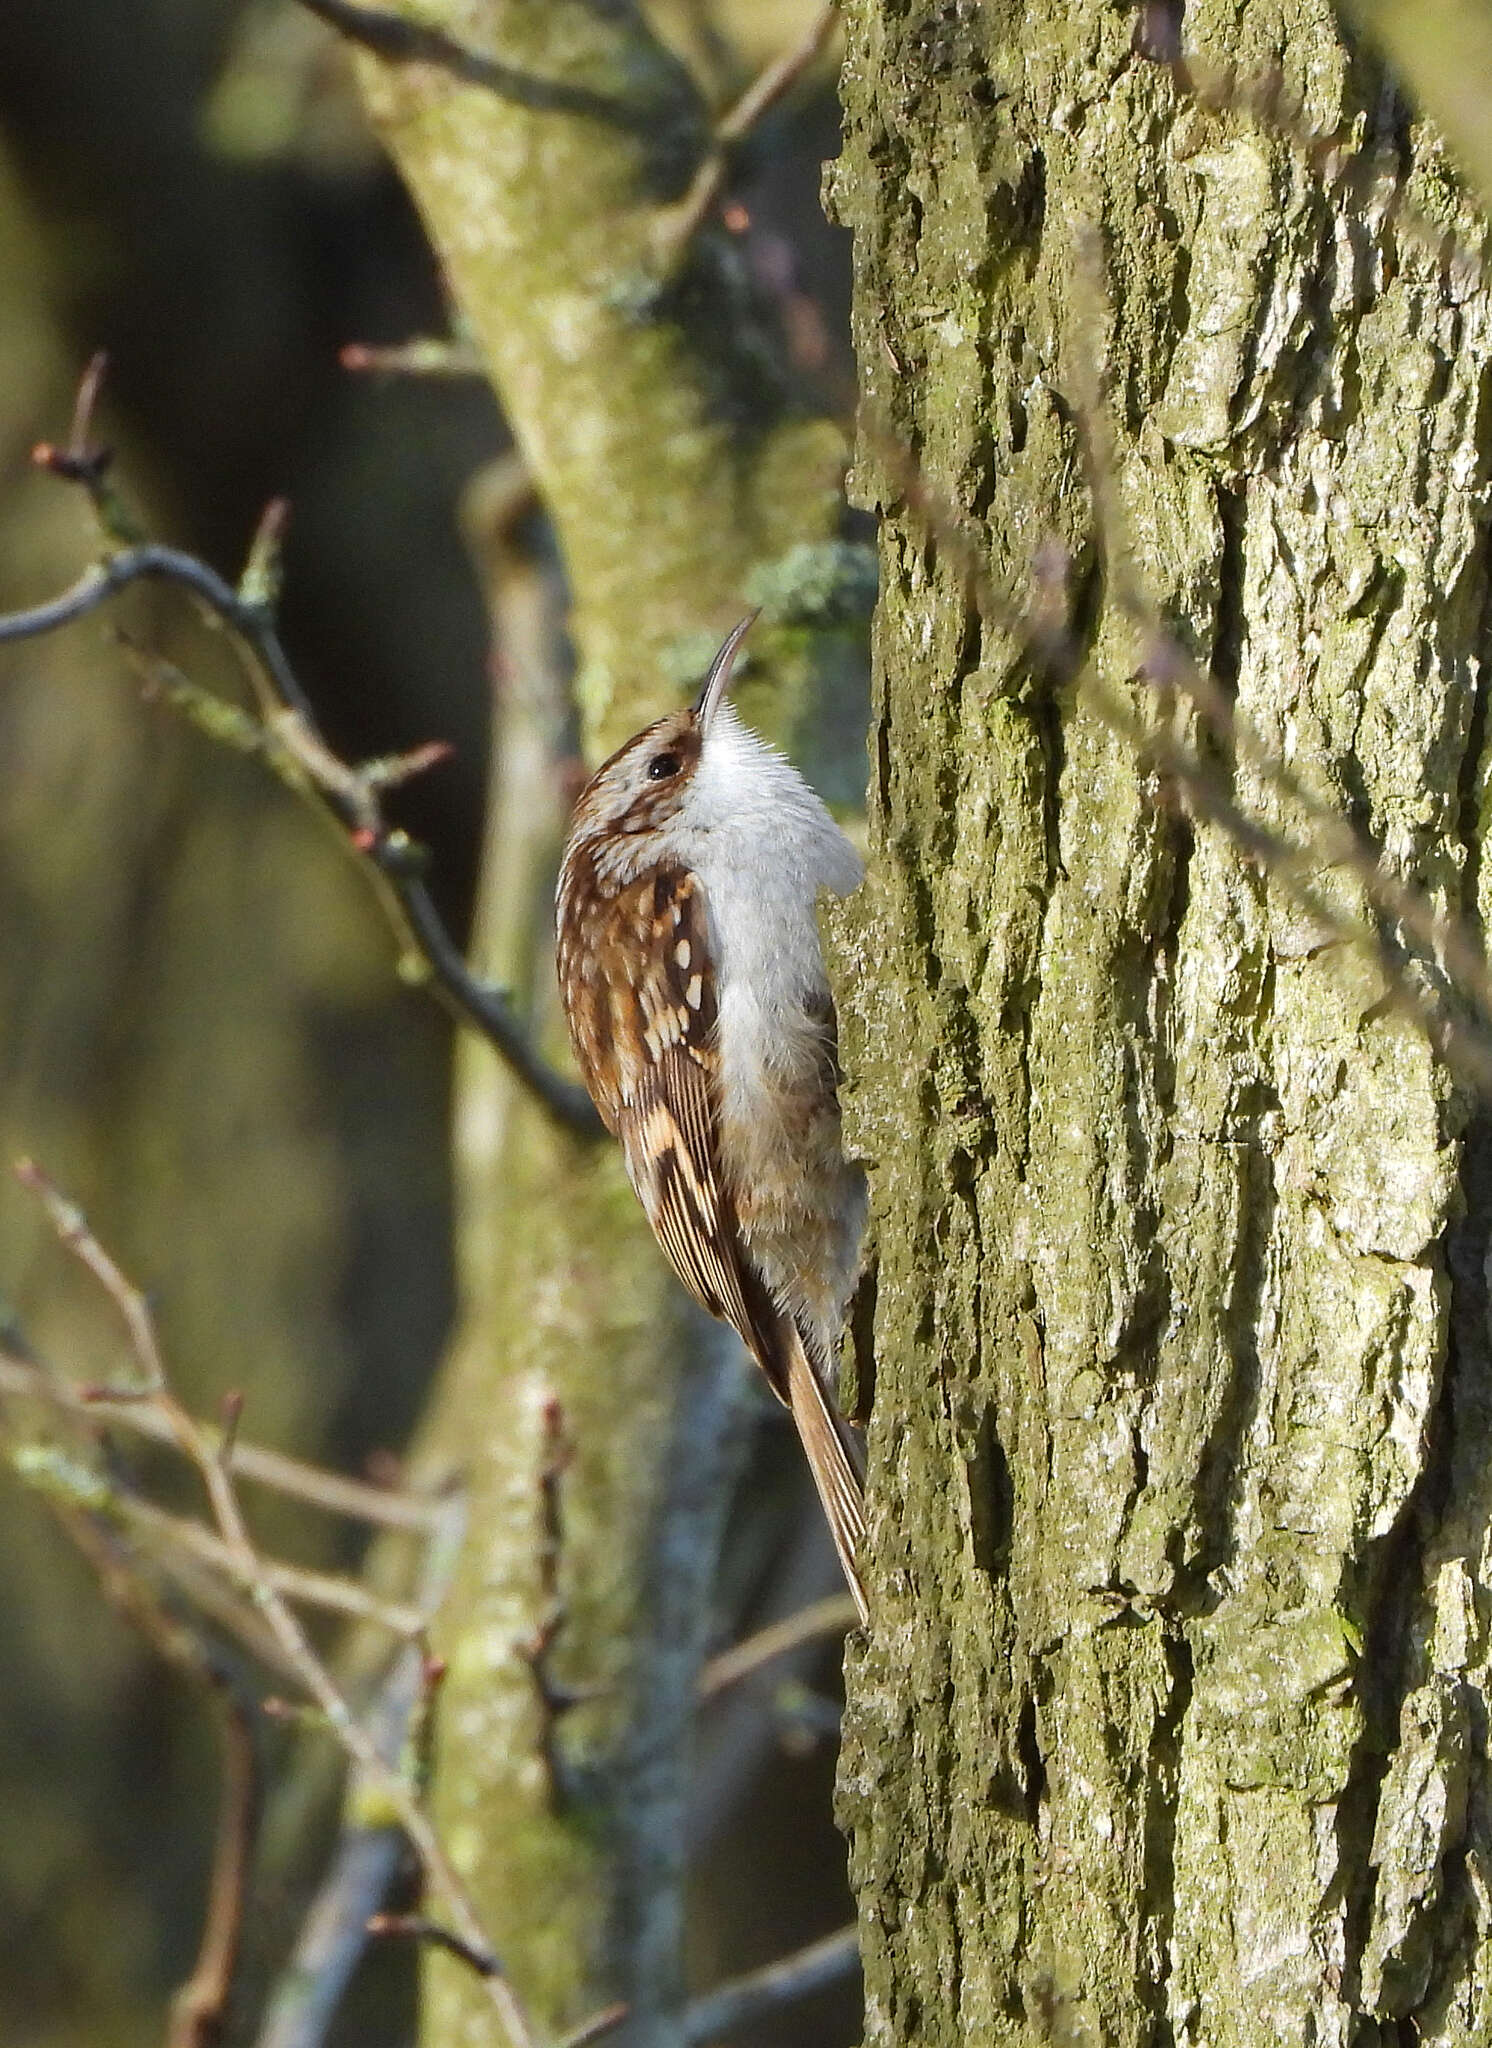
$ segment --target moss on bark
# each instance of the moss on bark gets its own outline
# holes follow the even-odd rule
[[[866,1939],[868,2043],[1076,2040],[1237,2044],[1489,2036],[1485,1718],[1487,1485],[1466,1432],[1487,1401],[1484,1288],[1485,1200],[1456,1228],[1465,1108],[1386,994],[1381,968],[1330,938],[1140,765],[1082,686],[1047,685],[1019,645],[973,613],[958,564],[901,494],[872,437],[857,471],[865,499],[886,508],[872,744],[873,887],[840,936],[851,1129],[872,1163],[880,1258],[872,1464],[874,1634],[853,1664],[841,1791]],[[1478,911],[1489,302],[1388,227],[1332,203],[1294,147],[1238,108],[1208,114],[1133,49],[1131,15],[1099,4],[981,8],[860,0],[848,10],[847,143],[832,192],[857,241],[857,348],[870,416],[893,427],[1004,582],[1021,586],[1044,534],[1066,542],[1095,673],[1143,706],[1135,634],[1103,588],[1073,420],[1091,361],[1103,361],[1115,418],[1115,483],[1134,567],[1167,618],[1301,783],[1346,810],[1444,909]],[[1274,62],[1323,132],[1385,104],[1326,7],[1220,0],[1186,9],[1187,47],[1252,77]],[[1418,128],[1401,141],[1409,194],[1454,190],[1435,138]],[[1283,831],[1303,821],[1244,768],[1224,763],[1240,800]],[[1083,240],[1099,231],[1112,307],[1094,304]]]

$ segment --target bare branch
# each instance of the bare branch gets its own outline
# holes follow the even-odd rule
[[[257,2048],[319,2048],[368,1940],[368,1923],[388,1893],[406,1853],[403,1836],[397,1828],[349,1828],[339,1841],[333,1862],[299,1934],[293,1953],[271,1998],[257,2041]]]
[[[112,481],[113,451],[94,442],[92,431],[93,419],[108,364],[106,352],[95,352],[80,381],[65,449],[43,441],[32,448],[32,463],[60,478],[80,485],[88,496],[103,536],[112,546],[129,546],[145,537]]]
[[[66,1200],[37,1167],[30,1166],[25,1183],[39,1195],[62,1242],[96,1278],[124,1315],[149,1398],[165,1419],[176,1442],[201,1479],[221,1537],[245,1582],[252,1586],[254,1604],[303,1691],[410,1841],[430,1890],[450,1919],[452,1939],[478,1960],[493,2005],[514,2048],[533,2048],[535,2033],[472,1904],[471,1898],[408,1779],[385,1760],[374,1737],[356,1716],[282,1595],[267,1579],[243,1514],[226,1460],[219,1456],[219,1441],[204,1430],[176,1398],[164,1376],[159,1346],[148,1312],[135,1309],[145,1300],[91,1233],[79,1208]]]
[[[447,1513],[449,1504],[410,1493],[397,1492],[343,1477],[269,1449],[235,1440],[228,1455],[229,1470],[239,1478],[340,1515],[382,1526],[426,1534],[439,1526]],[[174,1432],[154,1408],[136,1398],[120,1399],[107,1389],[79,1389],[58,1381],[29,1360],[0,1345],[0,1393],[40,1399],[72,1415],[105,1422],[158,1443],[175,1444]],[[206,1439],[213,1436],[209,1425],[198,1423]]]
[[[399,345],[385,346],[352,342],[343,345],[338,355],[341,366],[348,372],[458,379],[481,378],[487,373],[480,355],[471,340],[418,337]]]
[[[770,1965],[740,1977],[694,2001],[686,2011],[683,2037],[689,2048],[697,2048],[847,1979],[859,1970],[858,1930],[850,1925]]]
[[[166,2048],[210,2048],[223,2034],[242,1936],[259,1803],[259,1769],[253,1726],[245,1706],[222,1686],[223,1781],[207,1910],[196,1965],[172,2001]]]
[[[636,1706],[624,1769],[618,1852],[619,1916],[623,1932],[621,1984],[644,2030],[662,2014],[675,2023],[684,2005],[684,1889],[687,1866],[688,1762],[698,1707],[698,1679],[711,1622],[711,1601],[728,1505],[745,1458],[757,1392],[743,1372],[739,1342],[732,1332],[690,1307],[692,1330],[698,1330],[693,1363],[680,1382],[647,1573],[652,1592],[636,1657]]]
[[[207,1909],[195,1967],[172,2002],[168,2048],[205,2048],[219,2038],[228,2007],[240,1945],[260,1804],[259,1764],[250,1705],[204,1636],[159,1587],[108,1512],[97,1507],[94,1489],[44,1488],[54,1517],[94,1570],[104,1596],[168,1666],[211,1695],[218,1710],[222,1745],[222,1790]],[[25,1446],[11,1441],[7,1431],[0,1440],[13,1465],[22,1468]],[[7,1349],[25,1350],[18,1331],[8,1326],[0,1335]],[[56,1460],[68,1457],[61,1445],[46,1446]],[[107,1480],[80,1467],[80,1478]],[[252,1634],[255,1618],[248,1614],[246,1633]]]
[[[253,1576],[245,1576],[240,1559],[213,1533],[191,1517],[175,1515],[124,1489],[116,1488],[108,1509],[133,1529],[154,1555],[159,1549],[186,1551],[223,1574],[242,1591],[252,1592],[260,1576],[279,1593],[299,1604],[370,1622],[402,1638],[417,1639],[429,1625],[430,1616],[418,1607],[383,1601],[352,1580],[261,1557]]]
[[[342,829],[346,842],[379,880],[396,927],[436,992],[457,1018],[483,1034],[556,1122],[583,1137],[600,1137],[602,1124],[584,1088],[553,1071],[523,1031],[505,991],[474,977],[441,918],[423,878],[428,859],[423,848],[383,821],[378,792],[393,779],[388,762],[352,769],[327,746],[275,629],[270,602],[276,573],[275,554],[282,512],[273,506],[260,530],[243,583],[237,591],[210,567],[187,553],[149,541],[123,547],[89,569],[61,596],[26,610],[0,615],[0,645],[41,636],[90,615],[138,580],[166,581],[186,589],[231,630],[250,658],[269,722],[263,730],[263,749],[281,746],[303,771],[313,791]],[[45,467],[87,488],[96,505],[106,456],[45,449]],[[430,762],[429,752],[404,759],[399,773]],[[185,706],[198,724],[210,725],[199,704]],[[84,384],[96,390],[97,370],[92,366]]]
[[[317,1894],[267,2007],[256,2048],[320,2048],[369,1937],[367,1924],[383,1904],[408,1854],[404,1836],[377,1804],[363,1799],[361,1777],[354,1769],[344,1795],[342,1830],[330,1869]],[[437,1681],[422,1646],[406,1645],[395,1655],[364,1719],[378,1752],[390,1765],[411,1752],[423,1754],[431,1698]],[[455,1558],[450,1546],[434,1540],[423,1556],[415,1600],[433,1614],[448,1589]]]
[[[556,2048],[586,2048],[614,2032],[630,2016],[630,2007],[624,2002],[619,2001],[601,2009],[561,2039]]]
[[[462,1962],[484,1979],[490,1978],[498,1967],[495,1956],[484,1946],[479,1947],[452,1929],[426,1917],[412,1914],[394,1914],[381,1912],[370,1916],[365,1931],[375,1938],[395,1938],[410,1939],[443,1950]]]
[[[838,0],[826,0],[798,43],[768,64],[730,109],[716,121],[711,144],[683,197],[660,214],[654,228],[654,250],[661,270],[671,272],[721,196],[735,147],[811,66],[826,45],[838,19]]]
[[[341,0],[301,0],[302,5],[349,41],[392,64],[429,64],[462,81],[534,110],[572,114],[631,130],[641,127],[646,117],[643,108],[574,84],[534,76],[473,49],[435,27],[398,14]]]
[[[716,1655],[706,1664],[700,1676],[699,1689],[702,1698],[708,1698],[733,1685],[776,1658],[821,1636],[841,1636],[857,1623],[856,1608],[849,1594],[833,1594],[802,1608]]]

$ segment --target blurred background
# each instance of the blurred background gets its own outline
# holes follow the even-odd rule
[[[41,1160],[153,1300],[180,1392],[201,1413],[243,1389],[246,1435],[350,1472],[382,1470],[408,1440],[439,1361],[452,1306],[448,1164],[449,1029],[437,1007],[396,980],[390,935],[366,882],[319,823],[257,764],[210,745],[146,693],[115,637],[122,626],[200,682],[242,700],[236,660],[175,590],[136,588],[124,602],[55,636],[0,650],[0,1293],[33,1350],[79,1380],[106,1380],[126,1362],[120,1324],[8,1173],[21,1154]],[[433,848],[435,893],[458,933],[470,911],[497,661],[461,505],[506,438],[490,392],[476,379],[347,372],[338,351],[448,332],[439,276],[410,205],[370,137],[337,39],[290,0],[12,0],[0,13],[0,608],[33,604],[65,587],[97,550],[86,502],[29,462],[36,441],[64,438],[76,384],[94,350],[110,359],[98,426],[145,528],[235,576],[266,500],[289,497],[282,634],[334,746],[354,760],[444,738],[455,756],[397,796],[398,818]],[[155,2042],[198,1939],[218,1793],[211,1719],[112,1611],[40,1498],[0,1472],[0,2039],[14,2044]],[[831,1824],[832,1709],[774,1716],[770,1686],[742,1709],[769,1723],[752,1783],[751,1858],[716,1855],[700,1888],[696,1945],[707,1981],[795,1946],[849,1917],[842,1848]],[[754,216],[753,254],[789,279],[799,372],[824,390],[848,391],[848,248],[818,211],[819,165],[836,147],[832,65],[825,63],[753,137],[738,180]],[[650,11],[720,104],[816,11],[801,0],[681,0]],[[295,1933],[318,1841],[282,1825],[257,1871],[245,1997],[231,2039],[255,2038],[255,2001]],[[336,2038],[390,2044],[409,2037],[408,1963],[376,1960]],[[267,1541],[310,1565],[356,1565],[356,1531],[280,1506],[260,1520]],[[856,2002],[845,1990],[773,2023],[772,2041],[854,2039]],[[700,1814],[701,1840],[728,1838],[742,1806],[739,1773],[729,1799]],[[306,1746],[268,1730],[271,1764],[282,1782],[303,1767]],[[805,1676],[832,1687],[833,1648]]]

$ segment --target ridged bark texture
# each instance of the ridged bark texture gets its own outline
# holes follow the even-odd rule
[[[1005,582],[1022,589],[1044,535],[1066,543],[1093,672],[1148,717],[1137,642],[1100,570],[1074,417],[1097,360],[1110,388],[1123,552],[1168,620],[1298,782],[1342,809],[1446,912],[1483,917],[1488,297],[1365,202],[1336,204],[1299,147],[1237,106],[1209,114],[1133,48],[1134,12],[1086,0],[857,0],[848,8],[847,141],[830,193],[855,234],[857,343],[868,419],[859,486],[885,512],[872,738],[872,886],[839,941],[851,1134],[872,1164],[878,1248],[870,1641],[852,1662],[841,1790],[866,1943],[868,2043],[1323,2044],[1492,2040],[1492,1820],[1488,1776],[1488,1138],[1387,992],[1380,963],[1340,942],[1154,776],[1099,714],[1091,684],[1050,685],[1017,637],[977,618],[960,560],[884,454],[889,426]],[[1397,152],[1413,207],[1474,233],[1440,146],[1408,118],[1320,0],[1211,0],[1184,13],[1187,50],[1255,79],[1278,60],[1312,130],[1347,122]],[[1278,830],[1309,835],[1298,809],[1214,746],[1237,800]],[[1100,235],[1110,309],[1093,290],[1090,234]],[[1323,871],[1316,885],[1351,911],[1355,884]]]

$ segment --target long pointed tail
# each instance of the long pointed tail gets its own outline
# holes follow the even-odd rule
[[[850,1590],[864,1625],[869,1620],[869,1609],[859,1566],[859,1556],[865,1533],[863,1485],[857,1446],[848,1424],[840,1417],[808,1358],[798,1332],[789,1325],[790,1336],[787,1348],[787,1398]]]

